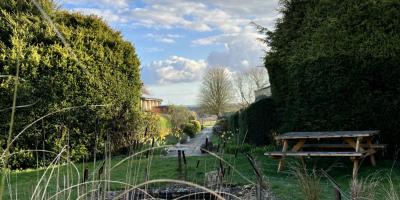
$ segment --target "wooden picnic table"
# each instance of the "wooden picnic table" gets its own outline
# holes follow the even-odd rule
[[[384,148],[384,145],[372,144],[372,137],[380,133],[376,130],[372,130],[370,131],[338,131],[316,132],[289,132],[275,137],[275,139],[281,141],[283,145],[282,151],[268,152],[264,154],[279,159],[278,172],[284,169],[284,158],[287,156],[299,156],[304,165],[304,157],[318,156],[325,157],[350,157],[353,161],[353,177],[356,177],[358,171],[360,159],[367,157],[370,157],[372,165],[376,165],[374,154],[377,148]],[[320,151],[302,151],[308,148],[318,148]],[[338,141],[338,140],[343,142],[336,144],[332,143],[332,141]],[[289,143],[294,144],[289,152],[289,147]],[[321,143],[323,139],[328,144]],[[337,149],[345,150],[347,151],[338,151]]]

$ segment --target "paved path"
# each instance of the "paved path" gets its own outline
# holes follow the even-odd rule
[[[211,139],[212,133],[212,128],[204,128],[195,138],[191,138],[190,141],[184,144],[178,144],[174,147],[172,147],[167,150],[168,152],[167,156],[177,156],[178,149],[179,150],[184,150],[185,152],[185,156],[200,156],[205,154],[201,154],[200,147],[201,149],[201,145],[205,143],[207,136],[210,140]]]

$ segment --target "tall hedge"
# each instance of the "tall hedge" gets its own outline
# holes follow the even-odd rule
[[[112,142],[112,148],[118,148],[128,145],[129,138],[141,129],[141,122],[139,114],[141,82],[140,78],[139,59],[131,43],[123,40],[122,34],[113,30],[99,18],[94,16],[85,16],[60,10],[49,0],[42,0],[38,2],[54,23],[53,25],[45,19],[31,1],[27,0],[16,1],[12,0],[2,0],[0,4],[0,75],[15,75],[19,66],[19,80],[17,96],[17,106],[31,105],[23,108],[17,108],[13,133],[13,137],[27,125],[42,116],[66,108],[76,106],[85,106],[78,108],[72,109],[52,115],[40,121],[23,133],[12,146],[12,151],[28,149],[44,149],[58,152],[65,144],[69,146],[69,150],[74,159],[80,159],[92,154],[95,148],[104,148],[104,139],[109,138]],[[0,78],[0,118],[1,146],[5,146],[10,123],[11,109],[16,78],[9,76]],[[24,159],[23,163],[16,161],[15,167],[24,167],[32,165],[28,159]],[[64,38],[67,44],[59,37],[54,29],[54,25]],[[35,153],[26,153],[26,157],[32,158],[35,164]],[[94,107],[89,105],[107,105],[104,107]]]
[[[270,98],[266,98],[255,102],[246,108],[232,114],[227,118],[227,122],[230,130],[234,133],[240,135],[239,139],[244,142],[256,145],[265,145],[273,143],[273,134],[277,128],[277,122],[275,108],[273,100]]]
[[[280,132],[291,131],[342,130],[362,130],[377,129],[382,131],[384,142],[393,144],[400,143],[400,4],[400,0],[333,0],[329,1],[319,0],[313,1],[287,0],[282,2],[281,12],[283,17],[277,22],[275,31],[267,33],[266,41],[271,48],[265,58],[265,65],[269,72],[273,98],[276,103],[279,122]]]

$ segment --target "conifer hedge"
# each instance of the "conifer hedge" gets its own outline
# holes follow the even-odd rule
[[[282,2],[281,12],[283,17],[277,22],[275,31],[266,31],[266,41],[271,48],[265,58],[265,65],[269,73],[273,97],[277,107],[280,131],[355,130],[365,130],[376,129],[382,131],[382,142],[392,144],[400,144],[400,11],[400,0],[332,0],[328,1],[320,0],[315,1],[287,0]]]
[[[17,106],[31,105],[23,108],[17,108],[14,124],[13,137],[27,125],[42,116],[68,107],[79,106],[83,107],[71,109],[46,117],[25,131],[12,145],[12,152],[29,149],[39,149],[59,152],[66,144],[70,154],[75,161],[92,155],[95,149],[100,150],[105,147],[105,139],[112,141],[111,148],[116,149],[129,145],[130,139],[143,130],[142,124],[139,113],[141,84],[140,76],[139,59],[131,43],[123,40],[121,33],[113,30],[99,18],[94,16],[85,16],[60,10],[49,0],[38,0],[39,4],[52,20],[55,26],[68,44],[65,44],[55,31],[53,25],[45,19],[31,1],[27,0],[16,1],[12,0],[1,0],[0,5],[0,75],[16,75],[19,66],[19,80],[17,96]],[[15,77],[9,76],[0,77],[0,143],[5,149],[10,122],[11,109],[14,91]],[[29,152],[15,154],[11,163],[15,168],[30,167],[36,165],[36,157],[40,156],[40,162],[46,163],[46,159],[52,156]],[[107,105],[104,107],[94,107],[89,105]]]

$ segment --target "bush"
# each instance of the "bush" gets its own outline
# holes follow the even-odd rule
[[[202,130],[201,127],[201,125],[199,121],[195,120],[191,120],[190,123],[192,123],[195,127],[195,132],[198,133]]]
[[[186,143],[188,141],[188,137],[190,136],[184,134],[180,136],[179,143],[182,144]]]
[[[244,141],[251,144],[258,145],[265,145],[273,143],[273,134],[277,128],[277,124],[275,108],[274,101],[270,98],[265,98],[253,103],[246,108],[239,111],[228,116],[226,121],[228,129],[235,134],[239,134],[239,140]]]
[[[182,129],[185,134],[192,138],[195,137],[196,133],[197,133],[196,130],[197,132],[196,126],[192,123],[188,122],[190,123],[187,123],[183,124],[183,125]]]

